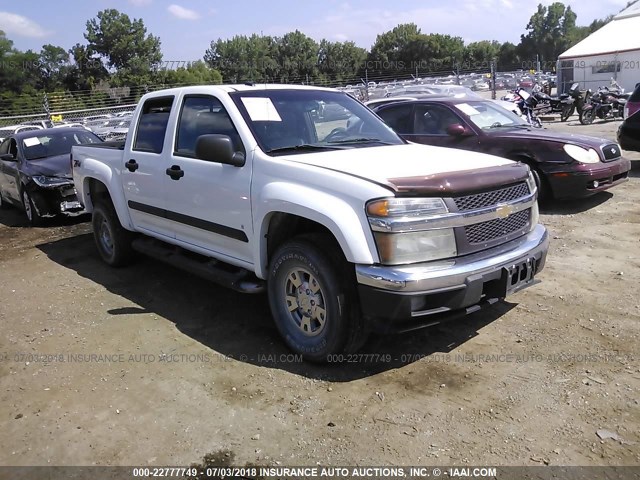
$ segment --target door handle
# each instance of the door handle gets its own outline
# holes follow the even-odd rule
[[[131,172],[132,172],[136,171],[139,167],[138,163],[133,159],[130,159],[129,161],[125,163],[125,167]]]
[[[174,180],[178,180],[184,176],[184,172],[179,165],[174,165],[169,168],[166,169],[166,174],[172,178]]]

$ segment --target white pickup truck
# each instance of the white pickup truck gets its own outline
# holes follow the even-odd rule
[[[71,158],[79,200],[92,215],[93,228],[98,252],[107,265],[120,266],[131,260],[134,250],[177,265],[218,283],[247,293],[267,291],[273,318],[286,344],[312,362],[358,349],[370,331],[396,332],[432,325],[482,307],[536,282],[534,276],[544,267],[549,236],[538,220],[536,185],[526,165],[479,153],[410,144],[400,138],[366,107],[345,93],[319,88],[270,85],[191,86],[146,94],[138,104],[125,143],[73,146]]]

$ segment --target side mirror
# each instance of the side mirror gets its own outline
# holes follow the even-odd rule
[[[206,134],[198,137],[196,142],[195,151],[196,158],[207,161],[232,165],[232,166],[241,167],[245,164],[245,155],[241,152],[235,152],[231,138],[227,135],[213,134]]]
[[[17,161],[17,159],[16,157],[9,153],[8,153],[0,156],[0,160],[7,161]]]
[[[446,129],[447,134],[451,136],[456,136],[458,137],[463,136],[467,134],[467,130],[463,125],[459,124],[450,124]]]

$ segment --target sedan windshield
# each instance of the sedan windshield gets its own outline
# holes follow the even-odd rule
[[[243,115],[263,151],[270,154],[287,153],[296,153],[406,143],[400,137],[367,108],[346,93],[322,90],[264,90],[260,91],[234,92],[231,96]]]
[[[101,142],[100,138],[89,132],[71,131],[65,131],[61,129],[59,131],[53,132],[50,131],[45,134],[31,136],[22,139],[22,144],[25,158],[28,160],[36,160],[61,155],[70,154],[72,145],[97,143]]]
[[[454,105],[458,110],[467,115],[470,121],[479,128],[486,130],[504,127],[516,127],[522,125],[528,125],[522,119],[513,113],[491,102],[479,102],[459,103]]]

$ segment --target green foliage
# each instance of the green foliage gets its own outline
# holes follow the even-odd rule
[[[204,60],[182,65],[162,66],[160,39],[148,32],[142,19],[132,19],[115,9],[102,10],[86,23],[85,44],[77,44],[67,51],[56,45],[44,45],[40,52],[16,50],[10,39],[0,30],[0,115],[42,113],[43,92],[47,91],[51,110],[88,108],[134,102],[143,94],[160,86],[255,82],[284,82],[329,84],[352,83],[366,76],[370,79],[406,78],[411,74],[449,73],[457,67],[461,70],[488,70],[490,61],[497,60],[499,71],[520,68],[524,62],[531,64],[538,57],[545,65],[554,64],[558,55],[612,20],[613,16],[595,20],[585,27],[576,25],[576,15],[570,7],[556,1],[548,6],[540,4],[530,19],[518,45],[509,42],[481,41],[464,44],[463,38],[433,33],[425,33],[414,23],[401,24],[389,31],[379,34],[369,53],[351,42],[316,41],[297,30],[278,37],[258,35],[240,36],[212,41],[204,56]]]

